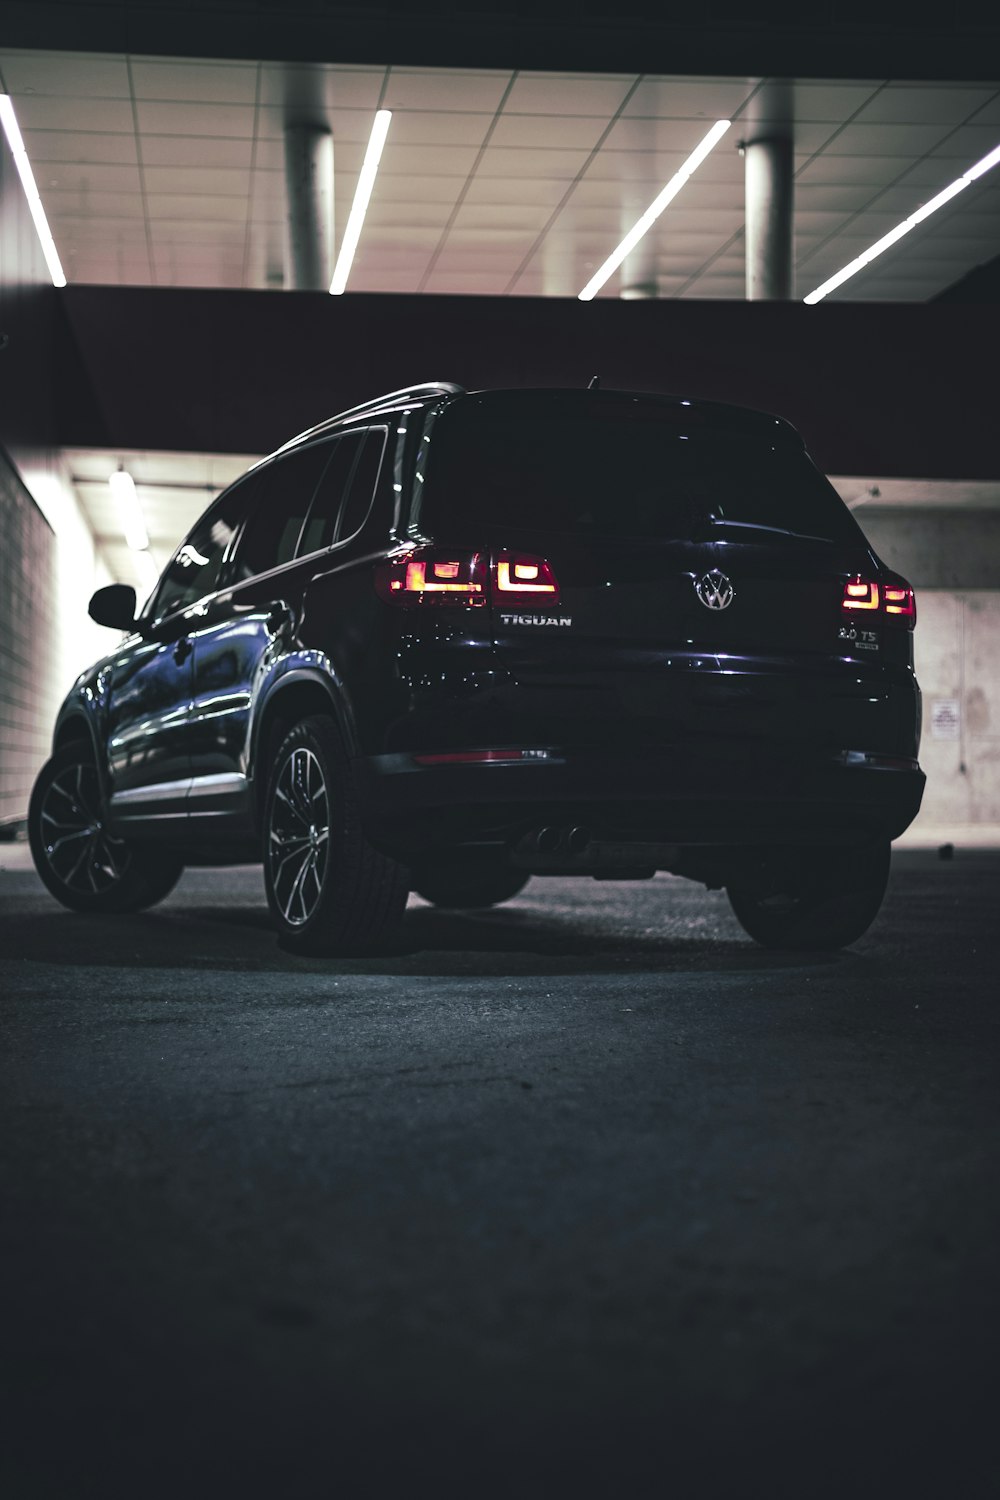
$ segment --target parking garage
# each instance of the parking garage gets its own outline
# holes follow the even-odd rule
[[[488,1493],[659,1492],[670,1474],[682,1493],[987,1492],[995,1479],[985,1398],[995,1322],[993,919],[1000,841],[1000,482],[995,439],[996,256],[1000,255],[1000,104],[995,25],[734,26],[681,32],[640,13],[620,29],[585,5],[572,32],[559,17],[390,27],[254,10],[237,44],[230,12],[165,20],[139,4],[75,27],[63,6],[10,7],[0,35],[0,92],[8,102],[0,161],[0,618],[0,895],[3,899],[5,1179],[12,1494],[316,1490],[342,1467],[348,1493],[383,1495],[410,1481]],[[115,639],[86,615],[95,588],[118,581],[145,595],[214,494],[294,434],[380,392],[435,378],[468,386],[582,386],[601,385],[750,405],[791,419],[880,555],[916,588],[926,798],[897,847],[888,900],[875,928],[846,953],[802,960],[755,951],[714,893],[666,874],[636,885],[536,877],[516,901],[479,915],[446,913],[411,897],[399,949],[387,957],[322,961],[283,954],[269,931],[258,869],[189,870],[165,905],[138,917],[90,919],[55,908],[34,875],[23,836],[28,799],[67,688]]]

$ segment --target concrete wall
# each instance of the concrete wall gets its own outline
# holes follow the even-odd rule
[[[0,136],[0,333],[7,335],[0,350],[0,714],[0,834],[23,820],[33,778],[49,751],[52,724],[59,703],[80,669],[107,649],[108,635],[86,617],[86,602],[94,588],[109,580],[51,441],[52,290],[17,174],[4,141]]]
[[[871,542],[884,561],[905,575],[917,591],[918,620],[915,638],[915,664],[924,699],[921,762],[928,778],[923,806],[912,832],[936,842],[1000,838],[1000,513],[989,510],[945,510],[932,507],[925,510],[860,510],[857,514]]]

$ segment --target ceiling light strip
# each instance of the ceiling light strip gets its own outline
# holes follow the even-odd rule
[[[109,476],[109,487],[117,505],[124,535],[128,547],[135,552],[145,551],[149,546],[148,533],[133,478],[127,470],[120,468]]]
[[[386,110],[379,110],[376,115],[350,213],[329,290],[330,294],[336,295],[344,293],[360,236],[393,112]]]
[[[53,285],[57,287],[65,287],[67,282],[40,198],[10,97],[0,93],[0,119],[20,177],[41,247]]]
[[[803,299],[806,304],[814,305],[861,270],[993,167],[1000,164],[1000,145],[992,151],[884,236]]]
[[[617,247],[602,265],[578,295],[579,300],[591,300],[631,252],[701,164],[731,127],[731,121],[719,119]]]

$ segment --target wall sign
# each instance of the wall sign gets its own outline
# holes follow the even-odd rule
[[[931,699],[931,738],[938,740],[959,740],[961,732],[961,714],[960,701],[956,699]]]

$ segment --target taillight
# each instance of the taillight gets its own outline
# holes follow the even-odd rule
[[[885,611],[888,616],[895,616],[912,628],[916,621],[916,608],[914,591],[908,584],[885,584],[884,591]]]
[[[420,548],[378,565],[375,578],[377,593],[388,602],[409,605],[485,605],[487,576],[485,562],[481,554],[434,548]]]
[[[916,608],[914,591],[904,580],[897,577],[881,583],[856,575],[845,582],[841,608],[846,611],[868,611],[885,617],[885,622],[913,629],[916,622]]]
[[[377,593],[387,602],[403,605],[485,605],[490,577],[485,553],[461,551],[436,547],[421,547],[404,552],[378,566],[375,577]],[[544,558],[518,552],[503,552],[497,555],[492,568],[492,591],[495,599],[510,602],[515,596],[538,605],[559,603],[559,586],[551,567]]]
[[[880,603],[879,585],[875,582],[863,580],[858,576],[845,582],[842,607],[847,610],[856,610],[877,611]]]
[[[535,603],[556,603],[559,597],[559,587],[552,569],[545,559],[532,555],[510,552],[501,552],[496,558],[494,576],[494,588],[497,595],[506,597],[512,595],[530,596]]]

